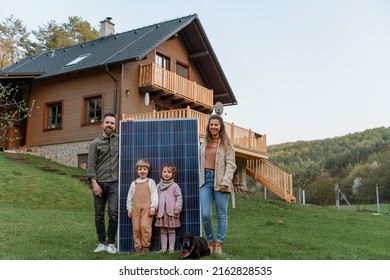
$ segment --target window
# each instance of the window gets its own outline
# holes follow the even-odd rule
[[[71,66],[76,64],[83,60],[89,56],[91,55],[89,54],[83,54],[85,55],[81,55],[72,61],[66,64],[65,66]]]
[[[177,62],[176,69],[176,74],[184,78],[189,79],[189,67],[186,66],[182,64],[178,63]]]
[[[88,158],[88,154],[79,154],[77,155],[78,157],[78,167],[83,169],[87,169]]]
[[[156,70],[155,79],[156,84],[162,87],[169,87],[169,78],[170,74],[166,72],[170,71],[170,60],[169,58],[158,53],[156,53],[155,63],[159,66]]]
[[[62,102],[58,102],[54,103],[46,104],[46,128],[48,129],[61,128],[62,124]]]
[[[156,53],[155,63],[162,68],[169,70],[170,70],[170,60],[169,58],[158,53]]]
[[[102,115],[102,96],[98,95],[100,96],[88,97],[90,98],[85,98],[84,105],[85,103],[85,115],[84,113],[85,118],[84,123],[98,123],[101,121]]]

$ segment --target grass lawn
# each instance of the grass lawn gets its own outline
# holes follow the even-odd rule
[[[89,186],[70,176],[74,174],[84,174],[83,170],[61,166],[41,158],[25,155],[29,164],[21,163],[5,158],[5,153],[0,153],[0,211],[1,215],[0,238],[0,260],[93,260],[97,259],[114,260],[176,260],[180,252],[160,255],[155,252],[141,256],[130,253],[109,254],[92,252],[97,243],[94,224],[92,195]],[[229,224],[228,233],[224,246],[224,253],[220,256],[208,256],[205,260],[390,260],[390,244],[388,240],[390,231],[390,216],[387,215],[389,207],[384,205],[382,215],[372,215],[376,210],[376,204],[371,211],[357,212],[355,207],[341,207],[340,211],[333,207],[325,208],[312,205],[289,204],[278,200],[264,200],[251,196],[236,194],[237,209],[229,209]],[[44,171],[36,167],[43,165],[58,169],[65,174],[61,175]]]

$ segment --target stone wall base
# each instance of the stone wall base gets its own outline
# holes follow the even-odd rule
[[[29,147],[27,152],[40,156],[45,157],[45,158],[64,165],[72,167],[78,167],[85,168],[87,163],[79,163],[79,155],[87,155],[89,151],[89,147],[90,141],[85,141],[83,142],[78,142],[72,143],[51,145],[43,146]]]

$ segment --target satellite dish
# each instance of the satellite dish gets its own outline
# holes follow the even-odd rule
[[[144,101],[145,105],[149,105],[150,101],[150,97],[149,92],[146,92],[145,95]]]
[[[222,115],[223,111],[223,104],[221,102],[217,102],[214,106],[214,110],[216,114],[221,115]]]

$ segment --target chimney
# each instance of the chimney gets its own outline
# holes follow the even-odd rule
[[[106,19],[100,22],[100,37],[103,37],[111,35],[115,33],[115,28],[113,27],[116,25],[111,22],[112,17],[107,17]]]

